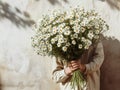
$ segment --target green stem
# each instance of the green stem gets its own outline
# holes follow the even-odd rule
[[[75,87],[78,87],[78,89],[82,88],[85,82],[85,80],[81,72],[79,71],[81,70],[76,70],[73,74],[72,79],[71,77],[71,81],[70,85],[71,83],[71,88],[75,90]]]

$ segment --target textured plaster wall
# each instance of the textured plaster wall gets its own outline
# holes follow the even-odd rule
[[[101,90],[120,90],[120,69],[120,36],[120,1],[118,0],[0,0],[0,90],[59,90],[59,86],[54,83],[51,78],[51,74],[54,67],[55,68],[54,58],[52,59],[48,57],[43,57],[36,55],[31,46],[31,43],[30,38],[33,33],[30,26],[40,18],[42,14],[48,13],[48,10],[51,10],[59,8],[62,9],[66,9],[70,6],[74,7],[78,5],[87,9],[94,9],[98,11],[107,22],[110,26],[110,29],[105,35],[103,42],[105,54],[105,60],[101,69]]]

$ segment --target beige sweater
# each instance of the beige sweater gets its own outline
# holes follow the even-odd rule
[[[103,46],[101,42],[99,42],[99,43],[95,45],[90,47],[89,50],[86,51],[81,58],[82,62],[82,63],[86,65],[86,69],[85,73],[87,77],[86,76],[87,82],[87,89],[83,89],[86,90],[100,90],[100,68],[102,64],[104,59],[104,55]],[[71,90],[70,83],[69,83],[71,76],[67,76],[64,72],[64,68],[67,67],[67,63],[66,63],[59,59],[56,59],[57,66],[55,70],[53,72],[53,78],[57,83],[61,83],[60,86],[61,86],[61,90]],[[81,90],[80,88],[79,90]]]

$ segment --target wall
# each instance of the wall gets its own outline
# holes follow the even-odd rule
[[[74,7],[78,5],[87,9],[94,9],[98,11],[107,22],[110,26],[110,30],[106,33],[105,32],[103,42],[105,53],[105,60],[101,69],[101,90],[119,90],[120,86],[119,84],[120,82],[120,76],[119,78],[120,73],[119,69],[120,69],[120,37],[120,10],[119,12],[120,6],[120,1],[118,0],[65,0],[1,0],[0,3],[0,56],[0,90],[59,90],[59,86],[54,83],[51,79],[51,74],[54,67],[55,67],[54,58],[44,57],[43,57],[36,55],[31,46],[31,39],[30,39],[33,33],[31,26],[40,18],[42,14],[49,13],[48,10],[51,10],[59,8],[62,9],[66,9],[70,6]]]

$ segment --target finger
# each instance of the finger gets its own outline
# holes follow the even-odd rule
[[[75,66],[71,66],[74,68],[79,67],[79,65],[73,65]]]
[[[75,65],[79,65],[79,63],[73,63],[70,65],[74,66]]]
[[[70,69],[72,70],[72,72],[78,69],[77,67],[75,68]]]
[[[71,61],[71,63],[77,63],[77,61],[73,60],[75,61]]]
[[[75,67],[70,67],[73,69],[79,68],[79,66],[73,66]]]

